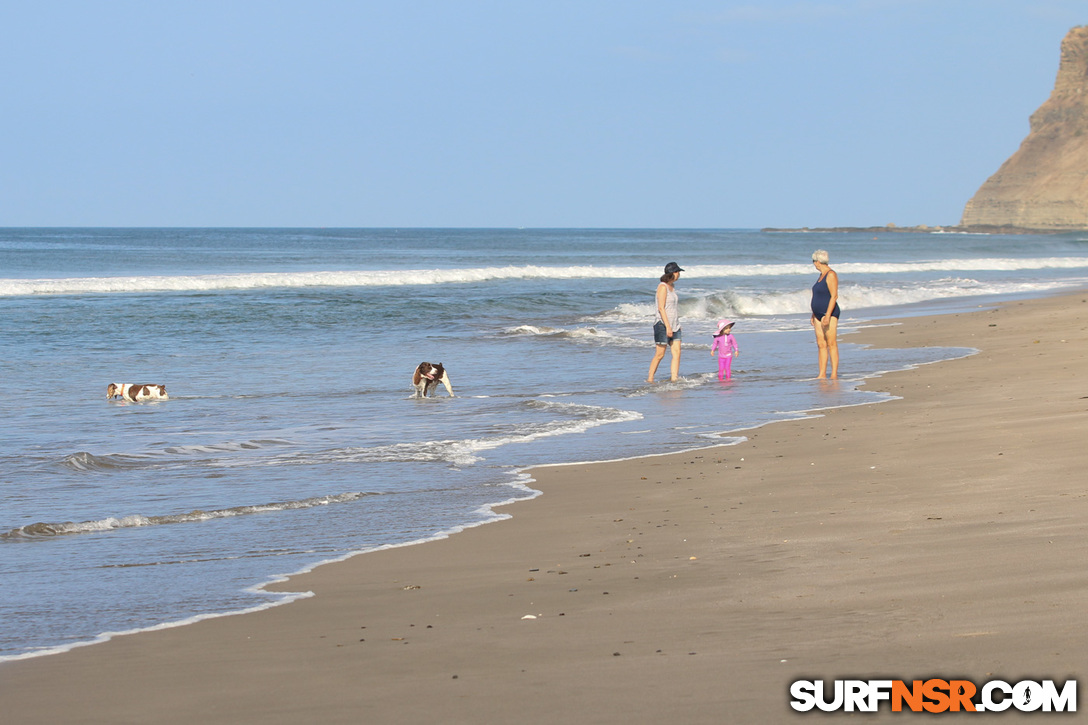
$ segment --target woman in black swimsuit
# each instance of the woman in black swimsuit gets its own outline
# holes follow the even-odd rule
[[[816,250],[812,256],[812,260],[820,274],[819,278],[812,288],[811,310],[812,314],[811,323],[814,329],[819,352],[819,380],[827,377],[827,365],[829,358],[831,363],[830,379],[837,379],[837,371],[839,359],[837,344],[837,327],[840,309],[837,303],[838,291],[838,280],[836,272],[830,268],[828,251]]]

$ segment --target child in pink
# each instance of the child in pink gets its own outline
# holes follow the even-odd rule
[[[724,380],[728,381],[731,377],[731,363],[733,358],[739,355],[739,348],[735,339],[731,333],[734,322],[723,319],[718,321],[718,330],[715,335],[711,350],[712,355],[717,354],[719,364],[718,377],[719,381]]]

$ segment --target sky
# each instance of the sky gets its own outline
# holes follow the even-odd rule
[[[1025,138],[1029,119],[1053,88],[1062,38],[1071,27],[1088,24],[1085,0],[656,0],[465,0],[400,2],[360,0],[188,0],[183,3],[0,0],[0,226],[198,227],[480,227],[733,228],[957,224],[965,203]]]

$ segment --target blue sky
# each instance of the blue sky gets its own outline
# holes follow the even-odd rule
[[[0,140],[0,226],[705,227],[955,224],[967,200],[1025,138],[1030,114],[1050,95],[1058,65],[1060,40],[1071,27],[1088,23],[1084,0],[853,0],[736,2],[609,0],[385,2],[239,0],[103,3],[0,0]]]

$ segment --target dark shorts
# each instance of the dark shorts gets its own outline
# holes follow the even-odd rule
[[[677,329],[673,331],[673,335],[671,338],[666,335],[666,325],[662,322],[656,322],[653,327],[655,343],[659,345],[667,345],[674,341],[679,341],[681,338],[681,330]]]

